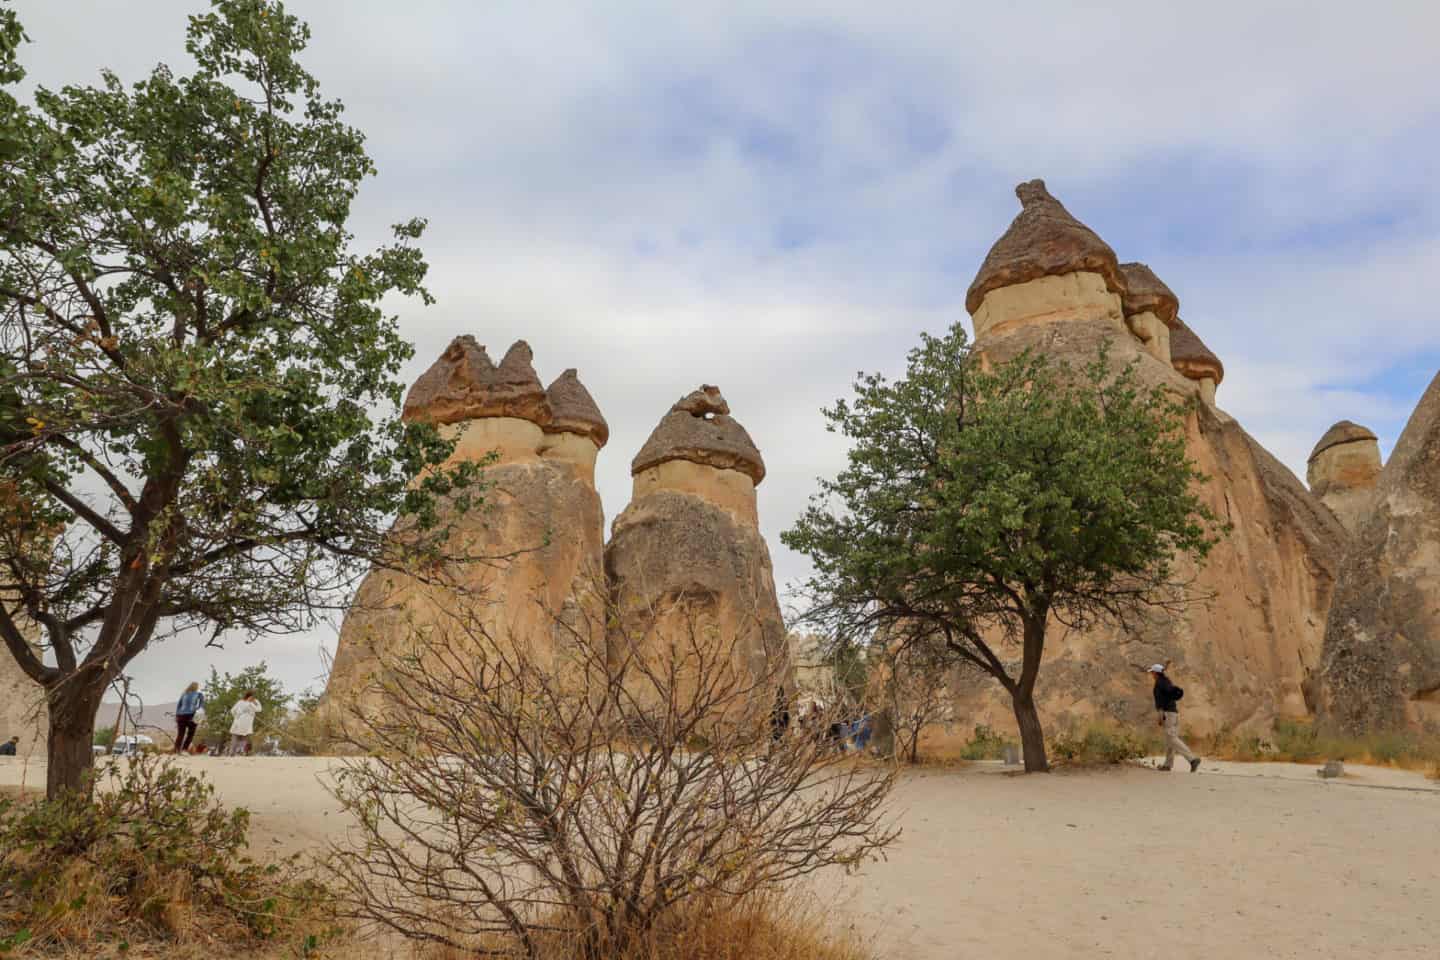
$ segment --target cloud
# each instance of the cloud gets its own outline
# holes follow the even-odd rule
[[[963,318],[963,293],[986,250],[1017,211],[1012,185],[1036,175],[1127,259],[1147,260],[1182,298],[1182,314],[1227,363],[1219,402],[1299,474],[1314,439],[1341,416],[1368,422],[1387,449],[1440,359],[1440,194],[1432,170],[1440,138],[1440,88],[1419,71],[1440,59],[1440,8],[1421,2],[1350,7],[1299,2],[970,4],[841,2],[409,3],[290,0],[315,33],[305,61],[364,131],[382,173],[364,187],[353,217],[360,243],[381,242],[387,223],[427,215],[434,308],[397,304],[404,333],[417,343],[414,377],[460,332],[501,349],[516,337],[530,340],[542,378],[576,365],[614,428],[597,476],[611,518],[629,499],[628,460],[671,402],[699,382],[718,382],[765,454],[770,473],[759,492],[762,522],[782,580],[802,575],[806,565],[777,542],[821,475],[843,462],[843,444],[825,431],[817,408],[844,393],[857,369],[897,373],[917,336]],[[35,81],[92,82],[103,64],[134,80],[159,59],[184,67],[182,5],[20,0],[18,9],[36,43],[23,53]],[[226,657],[286,656],[295,687],[307,682],[315,636],[262,644]],[[171,658],[150,656],[137,669],[159,687],[182,679]]]

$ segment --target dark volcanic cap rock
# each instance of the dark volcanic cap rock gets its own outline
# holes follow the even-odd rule
[[[1008,229],[992,246],[967,293],[965,308],[974,315],[988,291],[1049,276],[1084,271],[1099,272],[1112,292],[1124,293],[1124,282],[1115,253],[1096,233],[1072,216],[1047,190],[1043,181],[1035,179],[1015,187],[1023,208]]]
[[[1217,386],[1223,380],[1224,372],[1223,365],[1217,356],[1209,350],[1194,332],[1182,321],[1177,318],[1176,324],[1171,333],[1170,340],[1172,365],[1183,375],[1191,379],[1213,378]]]
[[[484,347],[471,336],[465,335],[454,339],[440,357],[414,384],[407,395],[403,410],[404,418],[446,424],[487,417],[513,417],[528,420],[542,426],[548,425],[553,417],[544,389],[532,365],[533,354],[528,344],[521,340],[512,345],[498,366],[491,361]]]
[[[1319,440],[1309,456],[1307,461],[1313,461],[1324,451],[1334,446],[1355,441],[1377,441],[1376,435],[1366,427],[1347,420],[1342,420],[1331,426]]]
[[[745,429],[728,414],[729,408],[717,386],[705,385],[678,401],[662,419],[632,462],[632,475],[670,460],[684,460],[723,469],[732,469],[747,474],[758,485],[766,475],[763,459]]]
[[[1122,294],[1123,313],[1128,316],[1151,311],[1173,330],[1177,327],[1179,302],[1177,296],[1170,289],[1146,264],[1138,262],[1120,264],[1120,269],[1124,282],[1125,288]]]
[[[590,393],[579,380],[576,368],[569,368],[545,390],[554,419],[544,428],[549,433],[568,432],[588,437],[599,447],[603,447],[609,438],[608,425]]]

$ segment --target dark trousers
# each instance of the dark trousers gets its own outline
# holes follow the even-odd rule
[[[176,715],[178,732],[175,743],[175,752],[183,752],[189,749],[198,725],[194,720],[194,714]]]

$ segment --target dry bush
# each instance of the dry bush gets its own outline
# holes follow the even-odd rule
[[[666,641],[616,636],[621,619],[608,609],[603,619],[571,609],[544,638],[491,638],[477,619],[457,610],[433,631],[415,633],[405,653],[385,655],[374,688],[358,698],[343,727],[343,737],[372,756],[351,762],[337,777],[336,796],[358,822],[351,839],[333,851],[330,864],[346,916],[453,950],[542,958],[563,947],[565,957],[624,958],[687,927],[686,917],[714,916],[717,929],[770,901],[753,899],[828,866],[853,866],[882,851],[897,835],[880,823],[893,772],[849,762],[816,736],[772,737],[771,710],[786,664],[756,661],[756,651],[692,618]]]
[[[108,764],[93,800],[85,793],[65,793],[59,799],[16,803],[0,800],[0,955],[65,953],[93,957],[114,949],[139,954],[143,945],[164,942],[166,951],[178,956],[186,944],[245,946],[273,942],[312,948],[331,932],[333,914],[327,913],[324,891],[301,877],[293,863],[260,864],[245,856],[248,812],[224,810],[214,799],[211,785],[161,760],[141,756],[129,764]]]
[[[771,890],[718,901],[691,900],[673,910],[647,936],[620,952],[605,953],[606,960],[872,960],[874,954],[853,930],[833,931],[817,901]],[[572,960],[577,955],[573,938],[554,932],[537,937],[537,960]],[[420,950],[419,960],[473,960],[477,951],[443,946]],[[505,953],[506,945],[504,938],[492,938],[481,944],[480,949]]]

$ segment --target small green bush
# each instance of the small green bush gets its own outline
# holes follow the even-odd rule
[[[91,949],[124,931],[124,938],[133,943],[138,934],[169,941],[221,936],[233,942],[275,937],[301,917],[320,918],[325,900],[321,887],[300,877],[293,861],[261,865],[244,855],[250,816],[246,810],[227,811],[215,800],[213,786],[166,761],[142,756],[126,764],[110,764],[101,771],[102,782],[93,795],[72,791],[55,800],[27,802],[0,801],[0,931],[15,931],[0,942],[0,954],[18,950]]]
[[[1130,731],[1113,729],[1092,723],[1080,731],[1064,730],[1052,736],[1049,746],[1051,756],[1061,762],[1083,764],[1116,764],[1140,758],[1152,751],[1153,743]]]
[[[981,724],[975,726],[972,737],[961,750],[961,758],[967,760],[997,760],[1002,758],[1005,746],[1014,745],[1016,741],[997,732],[987,725]]]

